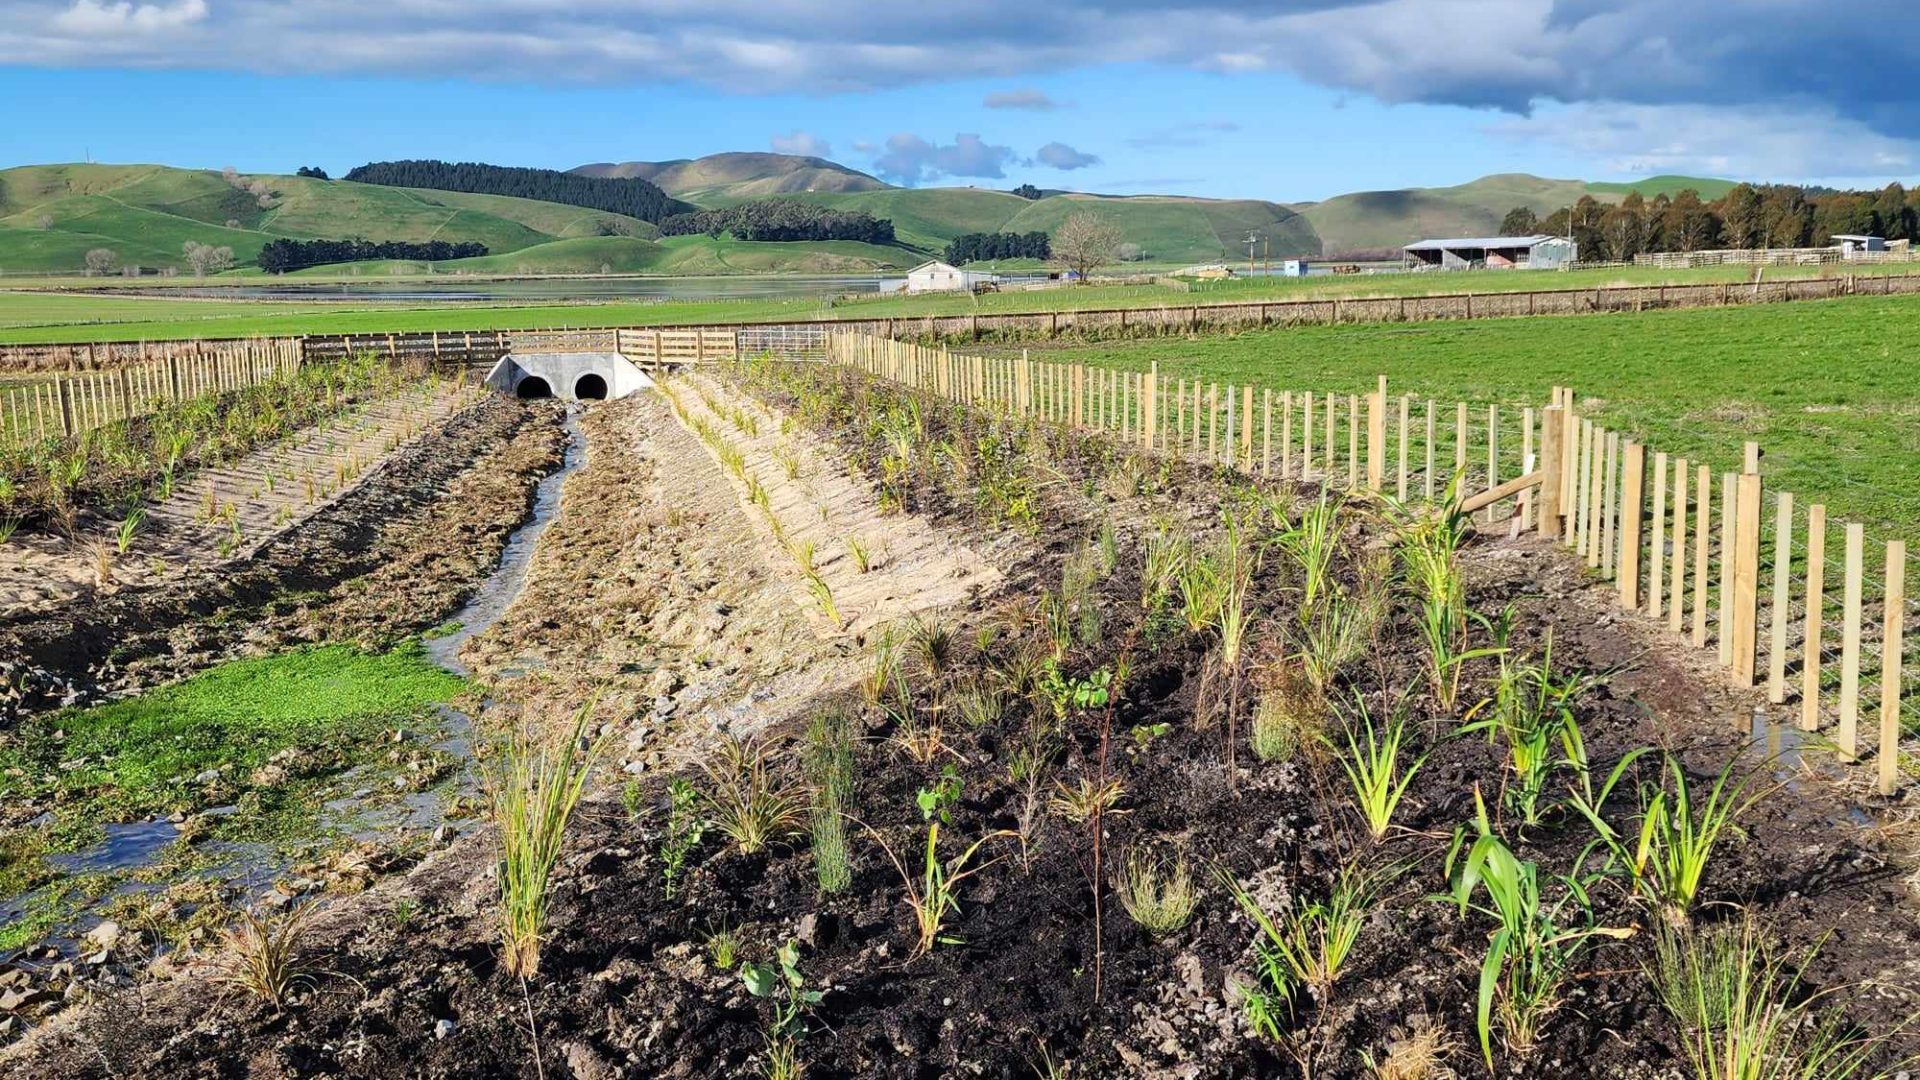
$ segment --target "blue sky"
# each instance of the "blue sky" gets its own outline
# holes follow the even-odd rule
[[[1913,66],[1896,34],[1860,41],[1803,0],[1722,0],[1706,18],[1655,0],[1273,0],[1167,7],[1138,0],[1036,5],[987,0],[932,14],[798,0],[585,0],[561,6],[530,0],[0,0],[0,100],[34,105],[11,111],[0,140],[0,165],[93,158],[274,172],[314,163],[337,173],[369,159],[430,157],[564,168],[591,161],[688,157],[725,150],[813,151],[901,183],[1052,187],[1304,200],[1352,190],[1456,183],[1494,171],[1609,180],[1665,171],[1875,187],[1920,172],[1920,98],[1911,79],[1880,75],[1881,65]],[[1866,20],[1904,18],[1892,0],[1855,0]]]

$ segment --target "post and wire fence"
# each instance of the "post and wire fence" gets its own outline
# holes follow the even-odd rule
[[[1901,740],[1920,726],[1907,685],[1920,666],[1905,659],[1915,607],[1906,592],[1906,541],[1868,538],[1864,524],[1830,520],[1823,505],[1765,487],[1757,443],[1743,446],[1741,470],[1727,473],[1664,451],[1586,417],[1572,388],[1555,388],[1540,406],[1474,404],[1393,393],[1384,375],[1368,394],[1282,389],[1095,366],[973,355],[862,333],[842,332],[827,339],[826,360],[958,402],[1107,434],[1142,449],[1262,475],[1380,493],[1402,501],[1456,498],[1463,512],[1557,541],[1654,627],[1712,655],[1739,687],[1760,687],[1802,733],[1829,741],[1841,761],[1871,763],[1871,784],[1882,795],[1893,795],[1905,777]]]

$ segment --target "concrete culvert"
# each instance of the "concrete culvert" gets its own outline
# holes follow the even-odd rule
[[[576,382],[574,388],[574,397],[579,400],[605,400],[608,396],[608,384],[602,376],[596,373],[588,373],[581,376]]]
[[[545,379],[538,376],[528,376],[520,381],[515,388],[515,395],[521,399],[545,399],[553,396],[551,388]]]

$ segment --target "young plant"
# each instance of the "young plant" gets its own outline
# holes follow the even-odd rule
[[[1419,628],[1426,651],[1428,682],[1436,704],[1444,711],[1451,712],[1457,702],[1464,663],[1479,656],[1489,655],[1492,650],[1470,650],[1466,647],[1471,619],[1466,604],[1464,578],[1458,566],[1457,553],[1466,538],[1469,524],[1467,516],[1457,512],[1457,478],[1440,513],[1419,519],[1403,529],[1398,547],[1406,579],[1419,605]]]
[[[134,506],[117,525],[115,539],[118,553],[123,556],[128,554],[134,541],[142,530],[146,516],[145,508],[141,506]]]
[[[858,572],[863,575],[869,573],[873,565],[872,552],[866,543],[856,536],[849,536],[844,539],[844,544]]]
[[[314,976],[302,960],[307,936],[313,925],[316,909],[312,903],[299,903],[277,911],[264,912],[252,909],[242,912],[239,922],[221,932],[222,949],[216,962],[216,981],[258,999],[279,1015],[297,990],[315,985]]]
[[[1277,1042],[1284,1037],[1286,1021],[1304,992],[1323,1005],[1345,968],[1384,879],[1351,868],[1342,871],[1324,901],[1309,901],[1297,894],[1281,912],[1269,914],[1241,883],[1222,868],[1218,876],[1259,932],[1254,941],[1261,985],[1247,996],[1244,1006],[1249,1021],[1258,1033]]]
[[[605,740],[593,742],[583,751],[592,705],[580,709],[568,736],[559,741],[540,741],[524,731],[501,751],[487,776],[491,810],[500,848],[498,869],[502,906],[501,933],[506,969],[523,980],[537,973],[552,874],[564,847],[566,828]]]
[[[1323,489],[1318,501],[1307,509],[1296,523],[1287,524],[1279,513],[1282,523],[1274,541],[1295,565],[1300,574],[1302,615],[1307,615],[1329,594],[1333,583],[1332,570],[1343,530],[1342,505]]]
[[[956,857],[946,860],[939,858],[938,846],[941,823],[935,820],[928,825],[923,866],[918,877],[910,872],[892,848],[876,830],[866,827],[901,877],[907,892],[907,902],[914,915],[915,943],[911,956],[916,958],[929,952],[937,945],[958,943],[956,939],[943,935],[947,918],[960,910],[958,888],[962,882],[992,865],[997,859],[977,864],[973,861],[983,846],[994,839],[1015,835],[1011,830],[997,830],[986,834]]]
[[[1257,675],[1260,693],[1253,715],[1249,736],[1250,747],[1257,759],[1266,762],[1285,761],[1298,751],[1314,752],[1324,747],[1328,706],[1298,661],[1283,660]]]
[[[1591,823],[1614,863],[1623,867],[1640,894],[1675,924],[1686,922],[1719,841],[1729,830],[1738,831],[1737,818],[1768,792],[1751,790],[1752,774],[1736,777],[1737,760],[1722,768],[1703,802],[1696,805],[1694,791],[1678,758],[1666,757],[1668,785],[1641,784],[1638,835],[1631,844],[1605,820],[1602,811],[1612,791],[1647,748],[1641,748],[1625,756],[1596,795],[1585,791],[1577,792],[1571,804]]]
[[[799,1080],[805,1070],[799,1055],[800,1042],[806,1033],[805,1015],[824,998],[823,992],[807,989],[805,977],[798,967],[799,951],[798,942],[788,941],[777,950],[774,964],[749,964],[742,968],[742,979],[750,995],[771,1002],[772,1014],[767,1026],[768,1062],[763,1072],[768,1080]]]
[[[1541,798],[1552,772],[1559,767],[1584,768],[1584,753],[1580,730],[1572,712],[1572,702],[1593,684],[1591,679],[1557,675],[1552,668],[1552,640],[1549,636],[1539,662],[1520,661],[1505,645],[1506,628],[1511,626],[1511,610],[1498,623],[1500,671],[1494,695],[1473,707],[1461,729],[1462,734],[1483,732],[1506,745],[1511,774],[1505,787],[1505,803],[1519,815],[1524,826],[1535,826],[1541,822]]]
[[[845,892],[851,885],[851,871],[845,824],[853,805],[853,793],[856,776],[853,749],[854,730],[852,717],[836,712],[816,715],[809,726],[804,763],[809,783],[809,817],[817,885],[824,896]]]
[[[744,855],[759,852],[775,840],[798,832],[805,816],[804,803],[772,767],[770,749],[757,742],[728,737],[711,760],[702,765],[710,785],[703,795],[707,818],[723,833],[729,837]]]
[[[705,943],[709,955],[717,967],[723,970],[731,970],[735,965],[741,945],[738,929],[722,921],[709,929]]]
[[[1339,753],[1340,762],[1374,842],[1384,839],[1396,810],[1412,781],[1426,761],[1424,753],[1403,769],[1400,758],[1407,731],[1405,710],[1398,708],[1382,730],[1377,728],[1362,696],[1355,694],[1359,725],[1349,719],[1346,725],[1344,753]]]
[[[1492,917],[1498,922],[1482,964],[1476,1006],[1476,1027],[1489,1070],[1493,1067],[1492,1027],[1497,1014],[1506,1048],[1522,1058],[1531,1052],[1563,997],[1562,989],[1576,961],[1597,936],[1625,939],[1633,930],[1595,926],[1586,882],[1571,876],[1559,876],[1560,898],[1550,904],[1542,899],[1537,865],[1521,861],[1492,830],[1484,802],[1476,790],[1479,835],[1461,859],[1466,834],[1458,833],[1445,861],[1453,899],[1463,917],[1470,908]],[[1484,889],[1487,903],[1474,903],[1474,896]]]
[[[1164,939],[1187,925],[1198,902],[1198,897],[1185,856],[1170,860],[1153,859],[1137,848],[1131,852],[1115,884],[1115,890],[1126,913],[1152,937]]]
[[[681,778],[668,780],[667,788],[669,804],[665,834],[661,843],[661,851],[666,898],[671,899],[684,873],[687,861],[700,844],[708,823],[701,813],[701,798],[693,783]]]

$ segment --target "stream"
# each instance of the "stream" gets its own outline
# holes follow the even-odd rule
[[[46,942],[68,954],[78,951],[78,937],[93,921],[84,912],[126,895],[164,889],[171,881],[138,881],[133,876],[162,862],[193,820],[158,819],[105,825],[103,841],[83,850],[47,856],[47,865],[63,875],[48,884],[0,901],[0,931],[27,917],[42,904],[56,900],[64,881],[86,874],[116,874],[119,879]],[[567,440],[561,465],[538,482],[530,514],[508,539],[495,569],[447,624],[455,629],[422,642],[425,653],[435,664],[464,678],[472,673],[457,657],[464,644],[496,623],[524,590],[537,541],[558,514],[565,480],[586,462],[585,442],[578,423],[578,406],[570,406],[565,421]],[[362,763],[333,777],[333,787],[345,793],[324,801],[309,839],[334,836],[367,841],[401,832],[431,833],[445,826],[458,830],[473,824],[448,817],[449,794],[444,783],[416,791],[384,792],[375,787],[371,766]],[[250,896],[257,898],[294,864],[274,843],[207,840],[193,845],[198,861],[195,877],[248,883]],[[472,769],[473,719],[460,709],[438,705],[439,732],[433,741],[416,743],[458,761],[454,795],[468,797],[479,791]],[[195,817],[217,819],[238,813],[237,806],[207,808]]]

